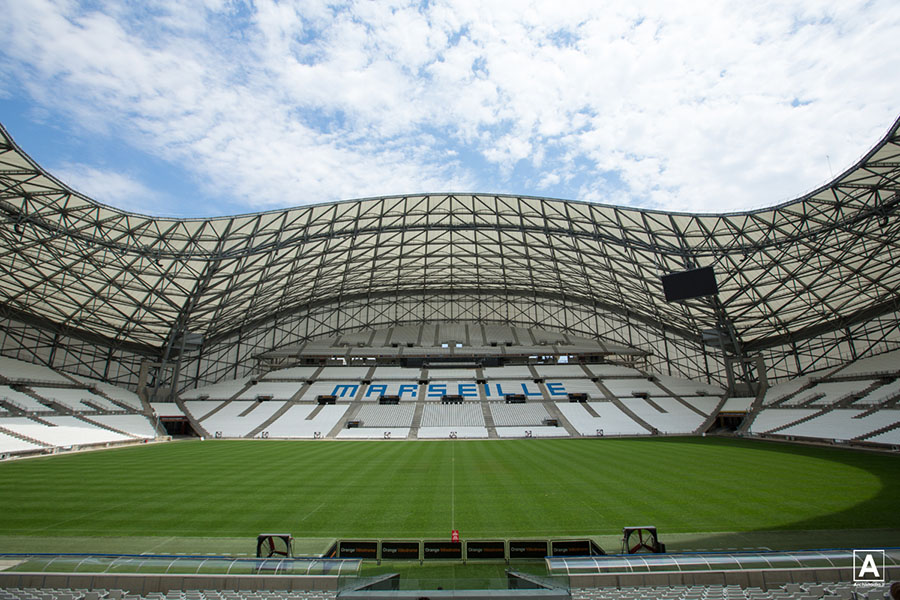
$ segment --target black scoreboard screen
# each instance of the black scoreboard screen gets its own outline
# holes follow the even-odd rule
[[[509,542],[509,559],[520,558],[538,558],[542,559],[548,556],[546,540],[532,541],[521,541],[518,540]]]
[[[381,545],[382,560],[400,560],[404,559],[419,560],[419,542],[399,542],[383,541]]]
[[[664,294],[667,302],[674,302],[699,297],[718,294],[718,288],[713,267],[705,267],[697,269],[669,274],[661,277]]]
[[[339,542],[338,555],[341,558],[377,559],[377,542],[373,541],[342,541]]]
[[[505,559],[505,544],[501,541],[470,541],[466,543],[466,559]]]
[[[426,541],[423,545],[425,559],[447,559],[449,560],[462,558],[462,546],[460,542],[445,541],[447,542]]]

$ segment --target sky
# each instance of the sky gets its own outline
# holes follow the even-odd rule
[[[220,216],[355,198],[424,193],[467,192],[541,196],[677,211],[728,212],[770,206],[802,196],[849,168],[883,137],[900,112],[900,1],[886,0],[710,2],[636,1],[319,1],[146,0],[127,2],[58,0],[0,0],[0,121],[23,150],[58,179],[96,201],[141,214],[186,217]]]

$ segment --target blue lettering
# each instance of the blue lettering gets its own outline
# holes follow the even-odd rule
[[[547,383],[546,386],[548,391],[550,395],[555,396],[566,396],[567,394],[563,383]]]
[[[398,394],[401,398],[404,394],[408,394],[414,398],[418,396],[418,385],[414,384],[404,384],[399,386]]]
[[[369,386],[367,391],[365,397],[369,398],[372,394],[381,395],[387,395],[387,385],[379,384],[374,384]]]
[[[528,384],[523,382],[521,385],[523,392],[526,396],[540,396],[542,395],[540,391],[534,392],[529,391],[527,386]]]
[[[461,383],[458,386],[458,394],[467,397],[478,397],[477,385],[473,383],[469,383],[465,384]]]
[[[334,387],[331,395],[337,396],[344,397],[348,395],[352,397],[356,395],[359,386],[356,384],[339,384]]]
[[[439,398],[447,394],[446,388],[446,384],[429,384],[427,396],[430,397],[437,397]]]

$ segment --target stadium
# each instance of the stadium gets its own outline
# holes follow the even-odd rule
[[[0,126],[2,350],[0,357],[0,566],[0,598],[287,598],[472,597],[735,599],[882,597],[900,562],[900,456],[900,119],[858,163],[821,188],[780,206],[731,214],[674,213],[547,198],[463,193],[368,198],[223,218],[169,219],[130,213],[96,203],[45,172]],[[857,549],[872,549],[878,568],[859,570]]]

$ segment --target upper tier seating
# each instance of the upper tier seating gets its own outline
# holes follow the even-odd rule
[[[547,379],[570,378],[587,378],[588,376],[580,365],[572,364],[559,364],[555,365],[536,365],[535,369],[540,377]]]
[[[799,378],[789,380],[770,387],[766,391],[763,403],[765,405],[770,405],[798,391],[805,386],[809,384],[809,377],[797,377]]]
[[[363,366],[327,366],[322,369],[318,376],[318,380],[353,381],[359,381],[366,377],[371,367]]]
[[[410,382],[417,382],[421,377],[421,369],[392,366],[380,366],[376,368],[372,381],[381,380],[402,380]]]
[[[705,395],[720,396],[724,394],[725,390],[718,385],[705,383],[682,378],[659,374],[655,376],[661,385],[676,395],[681,396],[700,396]]]
[[[633,397],[637,393],[645,393],[652,397],[661,396],[668,396],[665,392],[655,384],[647,379],[607,379],[602,382],[605,387],[615,396],[619,398]]]
[[[798,393],[793,397],[783,403],[781,406],[797,406],[814,400],[813,404],[820,405],[830,405],[841,401],[852,395],[859,394],[872,385],[874,381],[868,380],[863,380],[859,381],[846,381],[823,383],[819,383],[806,390]]]
[[[121,412],[123,409],[106,399],[87,390],[70,388],[48,388],[35,386],[30,388],[39,396],[48,400],[54,401],[62,405],[75,412],[94,411],[98,410],[89,404],[97,406],[101,410],[111,412]]]
[[[464,380],[474,382],[477,378],[476,370],[473,368],[433,368],[428,370],[428,378],[430,381],[439,380]]]
[[[270,397],[274,400],[289,400],[301,389],[304,383],[299,381],[262,381],[251,386],[240,394],[237,398],[239,400],[255,400],[261,397]]]
[[[727,399],[721,410],[723,412],[746,412],[750,410],[755,400],[755,397],[733,397]]]
[[[55,371],[51,368],[46,366],[31,363],[7,357],[0,355],[0,375],[11,382],[31,384],[72,384],[71,380]]]
[[[636,369],[622,365],[612,364],[593,364],[586,367],[597,377],[642,377],[644,376]]]
[[[857,375],[872,376],[895,375],[900,374],[900,350],[894,350],[885,353],[859,360],[850,364],[834,373],[833,376],[841,376]]]
[[[87,385],[95,387],[99,391],[115,401],[128,406],[137,411],[143,410],[143,406],[139,397],[136,393],[118,386],[112,384],[78,376],[72,376]]]
[[[483,372],[487,380],[493,380],[498,379],[502,380],[519,379],[533,380],[534,377],[530,369],[527,365],[509,365],[500,367],[484,367]]]
[[[281,369],[268,372],[260,379],[265,380],[295,380],[304,381],[313,377],[318,368],[314,366],[299,366]]]
[[[248,375],[239,379],[222,381],[218,383],[186,391],[180,394],[181,399],[186,400],[200,399],[201,397],[206,396],[211,399],[225,400],[231,398],[243,389],[251,379]]]

